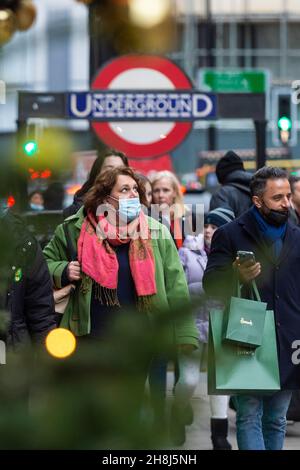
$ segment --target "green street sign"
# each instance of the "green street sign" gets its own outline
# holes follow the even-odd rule
[[[246,70],[244,69],[211,69],[208,68],[199,70],[199,89],[206,91],[210,91],[220,93],[265,93],[269,90],[270,77],[269,72],[265,70],[253,69]]]

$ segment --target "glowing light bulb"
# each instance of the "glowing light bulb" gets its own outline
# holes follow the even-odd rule
[[[62,359],[67,357],[71,355],[75,351],[76,347],[76,339],[72,332],[66,329],[62,328],[58,328],[53,330],[47,335],[46,342],[46,348],[49,354],[56,358]]]
[[[146,28],[150,28],[162,22],[165,18],[170,12],[171,8],[171,4],[170,0],[129,0],[129,14],[131,21],[135,23],[138,26]]]

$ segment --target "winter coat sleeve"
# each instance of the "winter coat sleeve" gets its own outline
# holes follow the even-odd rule
[[[187,278],[187,262],[186,251],[187,249],[183,247],[178,250],[179,259],[180,259],[182,266],[184,270],[185,275]]]
[[[202,267],[199,263],[191,265],[192,261],[189,257],[189,248],[183,247],[178,250],[179,257],[183,267],[185,274],[188,286],[189,292],[191,296],[196,296],[198,297],[203,294],[203,290],[202,281],[204,271]]]
[[[235,259],[236,254],[231,246],[227,231],[226,227],[221,227],[215,232],[213,236],[210,255],[209,253],[207,266],[203,278],[203,285],[205,293],[213,298],[217,298],[226,301],[234,293],[237,280],[236,272],[233,267],[233,263]]]
[[[56,327],[54,308],[53,293],[52,284],[47,265],[42,253],[40,246],[37,243],[35,260],[30,270],[27,271],[26,278],[26,285],[24,299],[24,309],[25,319],[30,336],[34,342],[42,342],[49,331]]]
[[[62,282],[63,273],[69,262],[67,257],[67,253],[66,242],[62,224],[56,228],[54,235],[43,251],[48,265],[49,271],[54,283],[55,287],[59,288],[63,287]]]
[[[170,308],[176,315],[175,324],[175,334],[177,344],[191,344],[198,347],[198,333],[190,307],[190,298],[184,272],[178,254],[176,247],[172,239],[170,239],[166,233],[164,237],[165,247],[163,260],[165,284],[168,303]],[[167,230],[163,225],[163,232]]]

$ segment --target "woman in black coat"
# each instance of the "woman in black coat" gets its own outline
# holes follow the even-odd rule
[[[8,345],[13,346],[29,341],[36,343],[42,343],[49,331],[56,327],[52,289],[52,284],[47,265],[40,247],[37,242],[27,231],[21,219],[8,210],[0,215],[1,262],[0,267],[2,275],[0,291],[1,309],[9,312],[9,320],[8,329],[5,335],[5,339]]]

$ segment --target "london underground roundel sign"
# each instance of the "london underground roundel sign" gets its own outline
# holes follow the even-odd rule
[[[139,98],[138,90],[158,92],[160,90],[181,91],[192,89],[192,83],[184,72],[174,63],[168,59],[158,56],[136,55],[129,55],[117,58],[106,64],[99,72],[92,83],[92,90],[105,90],[113,92],[120,90],[132,91],[135,96],[135,104],[141,108],[141,97]],[[132,157],[149,157],[167,153],[179,145],[185,138],[192,128],[192,122],[170,121],[171,114],[166,121],[161,120],[157,121],[152,120],[138,121],[105,121],[107,122],[93,121],[91,125],[98,136],[106,145],[119,149]],[[164,111],[167,106],[162,98],[158,103],[157,98],[154,104]]]

